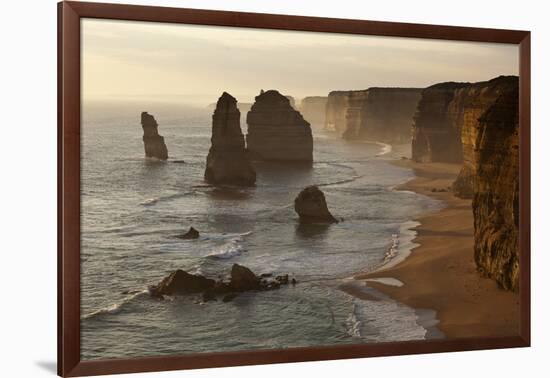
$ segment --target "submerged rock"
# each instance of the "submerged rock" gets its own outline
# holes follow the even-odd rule
[[[154,117],[146,112],[141,112],[141,122],[144,133],[143,138],[145,153],[146,157],[152,158],[156,158],[162,160],[166,160],[168,157],[168,153],[167,148],[165,144],[163,136],[158,134],[158,125]]]
[[[195,239],[199,238],[200,235],[198,231],[192,227],[190,227],[188,231],[184,234],[180,236],[179,237],[179,238],[184,239]]]
[[[328,209],[325,197],[322,191],[316,186],[309,186],[302,190],[296,198],[295,201],[295,210],[299,215],[301,223],[336,223],[338,222],[332,215]]]
[[[211,146],[207,158],[205,174],[204,176],[206,181],[212,184],[224,184],[246,186],[253,186],[256,180],[256,174],[249,160],[245,150],[245,144],[240,125],[240,112],[237,106],[237,100],[225,91],[218,100],[212,119],[212,129]]]
[[[247,138],[247,149],[252,159],[268,161],[287,161],[312,163],[313,158],[313,139],[310,124],[304,119],[300,113],[293,108],[288,98],[284,96],[275,90],[268,90],[255,97],[255,102],[247,116],[248,131]]]

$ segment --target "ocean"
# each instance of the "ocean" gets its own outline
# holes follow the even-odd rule
[[[94,104],[84,103],[81,140],[81,359],[87,360],[214,352],[413,340],[429,337],[435,314],[410,308],[381,295],[361,282],[349,279],[354,273],[374,270],[405,257],[413,246],[415,217],[441,207],[438,201],[411,192],[394,190],[395,186],[414,177],[412,170],[391,165],[391,161],[408,153],[406,146],[394,146],[373,142],[347,142],[320,128],[314,128],[314,167],[303,167],[272,163],[255,163],[257,186],[250,188],[216,188],[205,184],[203,177],[211,136],[211,110],[160,103]],[[234,262],[246,266],[256,273],[289,274],[299,282],[274,291],[242,293],[229,304],[218,301],[202,303],[199,296],[183,296],[162,301],[150,297],[146,289],[177,268],[214,278],[227,276]],[[330,211],[340,222],[336,224],[300,226],[293,206],[294,198],[305,186],[317,184],[325,194]],[[144,159],[140,111],[147,111],[155,116],[171,157],[165,162]],[[354,285],[380,300],[358,299],[338,289],[344,283]],[[201,237],[195,241],[176,238],[191,226],[199,230]],[[241,114],[241,126],[246,133],[245,115]]]

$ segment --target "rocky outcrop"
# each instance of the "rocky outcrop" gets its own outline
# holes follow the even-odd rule
[[[205,174],[205,180],[210,183],[215,184],[224,184],[248,186],[254,185],[256,178],[256,174],[246,154],[244,138],[240,125],[240,112],[236,107],[237,102],[235,98],[224,92],[217,102],[216,109],[212,117],[212,131],[211,146],[207,158]]]
[[[325,117],[327,102],[328,98],[321,96],[312,96],[303,98],[300,104],[300,111],[306,121],[309,122],[312,127],[323,127],[325,124]]]
[[[163,136],[158,134],[158,125],[154,117],[146,112],[141,112],[141,124],[144,132],[143,137],[145,156],[149,158],[154,158],[162,160],[168,160],[168,153],[167,148],[165,144]]]
[[[190,227],[188,231],[184,234],[178,237],[182,239],[198,239],[200,235],[198,231],[193,227]]]
[[[475,131],[478,119],[496,100],[501,93],[508,90],[517,83],[517,77],[507,76],[502,76],[489,81],[474,83],[458,83],[452,82],[436,84],[423,90],[417,110],[413,127],[412,152],[412,159],[418,162],[438,162],[459,163],[466,162],[464,174],[460,174],[464,183],[460,182],[455,185],[456,192],[465,196],[469,196],[467,192],[461,193],[467,188],[471,193],[471,182],[466,171],[469,166],[469,161],[472,155],[472,145],[471,140],[475,139]]]
[[[411,127],[422,89],[418,88],[382,88],[374,87],[363,90],[341,91],[333,91],[329,95],[326,107],[326,116],[325,127],[336,132],[345,139],[359,139],[395,143],[404,143],[409,141],[411,136]]]
[[[517,290],[519,282],[519,249],[518,245],[519,209],[519,118],[518,91],[514,90],[502,93],[495,102],[479,119],[473,151],[473,196],[472,205],[474,217],[475,247],[475,259],[478,269],[483,275],[494,279],[506,290]]]
[[[262,93],[255,98],[255,102],[247,116],[248,131],[247,138],[247,149],[252,160],[276,161],[313,162],[313,139],[310,125],[304,119],[300,113],[292,108],[288,99],[275,90],[269,90]]]
[[[299,193],[294,202],[295,210],[299,216],[301,223],[337,223],[337,220],[332,215],[328,209],[324,193],[316,186],[308,186]]]
[[[178,269],[166,277],[157,285],[150,288],[150,292],[155,296],[168,295],[179,295],[203,292],[214,287],[216,283],[216,281],[200,275],[194,275]]]
[[[222,302],[228,302],[234,299],[239,293],[247,291],[264,291],[277,289],[289,283],[289,279],[288,274],[278,276],[273,280],[269,280],[256,275],[248,268],[238,264],[233,264],[231,271],[229,282],[225,282],[222,280],[215,281],[198,274],[194,275],[181,270],[177,270],[171,273],[156,285],[149,287],[149,291],[152,297],[162,299],[164,295],[168,296],[194,294],[202,294],[202,298],[204,302],[212,300],[216,300],[218,296],[223,296]],[[293,277],[291,282],[294,286],[297,282]]]
[[[260,288],[261,279],[257,276],[249,269],[245,267],[238,264],[233,264],[231,271],[231,279],[229,285],[230,289],[233,291],[239,292],[251,290],[256,290]]]

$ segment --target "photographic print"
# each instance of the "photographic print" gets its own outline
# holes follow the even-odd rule
[[[477,42],[84,18],[80,20],[81,125],[80,130],[80,356],[83,361],[131,358],[433,340],[511,337],[520,335],[519,254],[519,50],[517,44]]]

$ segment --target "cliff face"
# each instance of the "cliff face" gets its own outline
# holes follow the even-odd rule
[[[469,83],[460,83],[448,82],[434,85],[423,90],[414,119],[412,134],[412,159],[418,162],[447,162],[458,163],[462,162],[461,119],[459,114],[460,108],[460,99],[455,99],[455,94],[461,89],[469,86]]]
[[[164,140],[162,136],[158,134],[158,125],[154,117],[146,112],[141,112],[141,124],[144,132],[143,136],[144,148],[146,157],[160,159],[165,161],[168,157],[168,152]]]
[[[335,131],[345,139],[362,139],[392,143],[404,143],[409,141],[411,136],[411,127],[422,89],[416,88],[370,88],[365,90],[343,91],[333,91],[329,95],[326,107],[326,117],[325,124],[327,129]]]
[[[423,90],[414,120],[412,144],[412,159],[419,162],[435,162],[464,163],[464,168],[455,186],[455,191],[459,196],[471,197],[471,174],[467,173],[471,166],[472,148],[475,137],[478,118],[492,105],[500,94],[517,84],[517,77],[507,76],[502,76],[485,82],[471,83],[458,83],[452,82],[436,84]]]
[[[300,111],[306,121],[307,121],[313,126],[324,126],[325,122],[325,115],[327,102],[328,98],[321,96],[312,96],[303,98],[300,104]]]
[[[514,76],[502,76],[489,81],[472,84],[473,85],[458,90],[455,96],[456,100],[451,103],[458,108],[454,111],[460,115],[461,139],[463,154],[463,167],[458,177],[453,186],[453,190],[456,195],[462,198],[472,198],[473,194],[473,178],[475,174],[477,162],[475,157],[478,146],[480,127],[479,119],[495,102],[501,96],[517,90],[518,86],[518,78]]]
[[[212,118],[212,131],[211,146],[207,158],[205,173],[205,180],[213,184],[224,184],[250,186],[254,184],[256,179],[256,175],[246,154],[244,138],[240,125],[240,112],[237,108],[237,100],[227,93],[225,91],[217,102],[217,106]]]
[[[357,139],[364,122],[368,103],[368,90],[364,90],[362,91],[350,91],[347,96],[347,100],[345,114],[345,119],[344,130],[341,134],[342,138],[351,140],[352,139]]]
[[[346,114],[348,99],[348,94],[352,91],[333,91],[329,93],[327,100],[325,116],[325,129],[330,131],[334,131],[341,135],[346,131]]]
[[[502,93],[479,119],[478,131],[472,141],[474,145],[472,157],[472,166],[475,173],[473,181],[473,206],[475,233],[475,260],[478,268],[485,276],[495,279],[504,289],[517,290],[519,275],[518,229],[519,223],[519,123],[518,92],[517,88]]]
[[[270,90],[260,94],[254,99],[256,100],[247,116],[248,131],[247,138],[247,148],[251,158],[257,160],[313,162],[313,139],[310,125],[304,119],[300,113],[292,108],[288,99],[275,90]]]
[[[418,88],[369,88],[362,116],[361,125],[358,131],[358,138],[363,139],[392,143],[408,143],[411,138],[411,129],[413,120],[420,97],[422,89]]]

